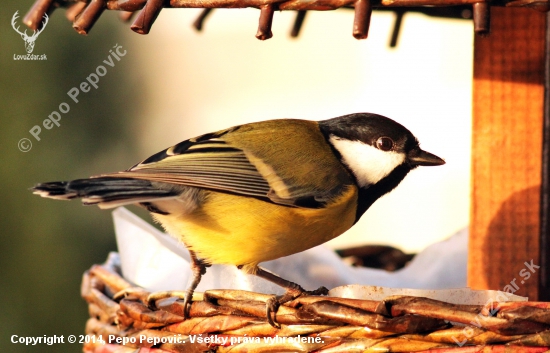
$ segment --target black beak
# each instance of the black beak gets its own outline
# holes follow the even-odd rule
[[[408,161],[411,166],[436,166],[445,164],[445,161],[437,156],[428,152],[424,151],[420,149],[417,149],[410,152],[408,157]]]

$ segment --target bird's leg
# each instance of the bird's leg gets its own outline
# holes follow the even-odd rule
[[[185,319],[189,318],[189,313],[193,295],[195,290],[200,282],[202,277],[206,272],[206,268],[210,266],[210,264],[208,264],[202,260],[198,259],[194,251],[189,250],[191,261],[191,269],[193,276],[193,280],[186,292],[184,299],[184,310],[183,314]]]
[[[284,279],[257,266],[256,272],[254,274],[259,277],[265,279],[286,289],[285,295],[271,297],[266,303],[266,313],[267,319],[270,325],[277,328],[281,327],[276,321],[275,317],[279,306],[296,298],[302,295],[324,295],[328,294],[328,289],[324,287],[319,287],[318,289],[311,291],[306,291],[298,284]]]

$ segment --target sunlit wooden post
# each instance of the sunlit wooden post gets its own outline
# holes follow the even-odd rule
[[[529,296],[529,300],[548,300],[548,284],[545,280],[548,276],[546,243],[548,236],[545,222],[547,210],[541,212],[541,204],[548,196],[543,166],[548,164],[548,156],[543,154],[545,126],[545,64],[548,59],[546,46],[547,14],[530,9],[492,7],[490,37],[476,35],[474,48],[473,115],[472,179],[468,282],[471,287],[478,289],[508,290],[520,295]]]

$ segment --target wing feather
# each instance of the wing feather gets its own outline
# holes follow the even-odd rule
[[[243,151],[230,145],[221,139],[215,137],[210,140],[202,140],[198,141],[188,140],[178,144],[156,154],[126,171],[109,175],[139,179],[210,189],[262,198],[267,198],[271,188],[269,184],[249,160]]]
[[[147,180],[155,182],[195,187],[254,197],[270,202],[291,207],[321,208],[340,195],[346,188],[355,186],[353,179],[334,154],[315,122],[287,119],[283,124],[279,121],[267,121],[237,126],[229,129],[207,134],[181,142],[167,149],[157,153],[124,172],[105,175],[112,177],[123,177]],[[305,144],[310,146],[308,153],[288,153],[288,151],[298,151]],[[296,169],[285,168],[286,163],[292,163],[300,167]]]

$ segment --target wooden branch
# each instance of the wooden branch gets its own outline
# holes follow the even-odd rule
[[[149,0],[145,5],[134,22],[131,26],[131,29],[135,32],[141,34],[148,34],[150,30],[152,25],[158,16],[163,7],[164,0]]]
[[[260,9],[259,27],[256,37],[262,41],[272,37],[271,24],[275,10],[286,11],[300,11],[291,36],[297,35],[303,21],[306,10],[324,11],[342,8],[355,8],[355,14],[352,34],[356,39],[367,39],[371,13],[373,9],[401,9],[396,12],[411,11],[423,12],[430,15],[441,13],[443,17],[455,16],[465,18],[462,11],[448,11],[448,9],[460,7],[465,10],[470,9],[473,14],[475,30],[478,34],[485,35],[489,34],[490,14],[490,6],[526,7],[541,11],[550,11],[550,0],[36,0],[35,4],[25,17],[24,23],[34,30],[38,29],[44,14],[52,11],[58,7],[70,7],[71,11],[66,17],[75,18],[73,26],[80,34],[87,34],[95,22],[104,10],[125,11],[123,18],[127,22],[133,13],[142,10],[130,28],[136,32],[142,34],[148,33],[162,8],[201,8],[205,9],[222,8],[246,8],[251,7]],[[209,11],[204,11],[194,23],[194,27],[200,30]],[[80,12],[78,16],[74,16],[76,12]]]
[[[260,7],[260,12],[259,25],[256,37],[261,40],[265,40],[271,38],[273,35],[271,30],[272,22],[274,14],[274,6],[271,4],[267,4]]]
[[[357,39],[365,39],[368,37],[368,33],[372,11],[372,5],[370,0],[357,0],[354,5],[355,9],[354,23],[353,28],[353,36]]]
[[[303,10],[298,10],[297,13],[293,27],[291,32],[291,36],[295,38],[296,36],[297,38],[299,34],[305,18],[307,11]]]
[[[105,9],[105,0],[91,0],[89,4],[85,7],[79,15],[78,14],[73,24],[73,28],[80,34],[88,34],[90,30],[101,15]]]
[[[473,4],[473,8],[474,30],[476,34],[485,35],[489,34],[490,28],[490,5],[486,2],[478,2]]]

